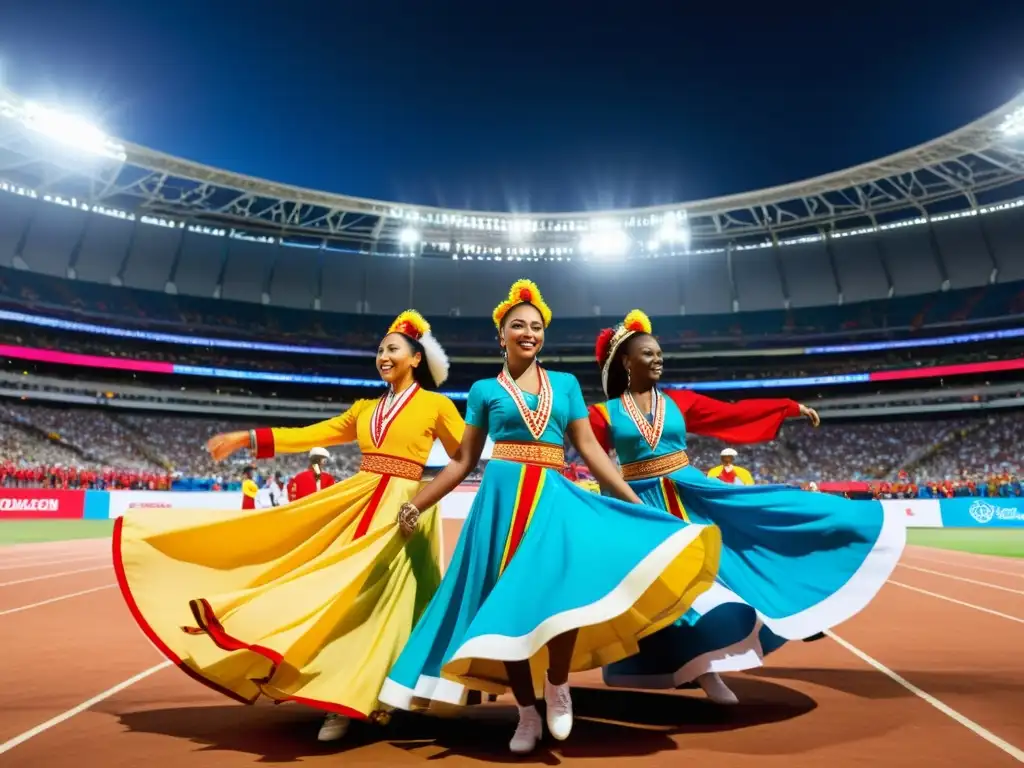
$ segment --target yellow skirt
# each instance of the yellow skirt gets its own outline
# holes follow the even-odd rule
[[[377,695],[416,622],[440,583],[441,525],[436,507],[422,513],[417,532],[407,540],[396,526],[397,510],[420,488],[421,482],[360,471],[353,477],[283,507],[247,511],[191,510],[132,511],[115,522],[112,556],[120,589],[134,618],[157,649],[191,677],[239,701],[252,704],[262,695],[277,701],[295,701],[350,717],[365,719],[380,708]]]

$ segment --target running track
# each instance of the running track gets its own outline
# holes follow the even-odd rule
[[[789,644],[756,673],[729,676],[743,704],[725,711],[690,693],[641,693],[605,690],[594,673],[574,677],[577,725],[568,743],[550,745],[522,762],[555,765],[628,759],[631,767],[702,765],[726,768],[897,766],[1009,766],[1024,763],[1024,577],[1024,561],[910,547],[888,586],[865,612],[837,630],[835,637],[810,644]],[[62,768],[82,765],[213,768],[292,763],[375,767],[417,765],[434,759],[454,768],[484,762],[518,762],[505,752],[515,714],[508,701],[470,709],[462,719],[397,716],[384,735],[355,728],[343,745],[318,745],[319,714],[294,705],[242,707],[216,695],[166,665],[133,624],[114,584],[107,542],[94,540],[0,548],[0,644],[6,686],[0,709],[0,766]],[[458,535],[456,521],[446,534]]]

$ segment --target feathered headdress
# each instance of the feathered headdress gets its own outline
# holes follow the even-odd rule
[[[514,282],[509,291],[507,298],[494,309],[492,316],[495,326],[500,330],[503,319],[511,309],[523,303],[528,303],[534,306],[541,314],[545,328],[549,326],[552,318],[551,310],[545,302],[536,284],[526,279],[521,279]]]
[[[634,309],[627,314],[622,322],[614,328],[607,328],[601,331],[597,338],[595,348],[595,356],[601,368],[602,386],[606,397],[608,392],[608,378],[611,364],[615,357],[618,350],[626,340],[637,333],[652,334],[652,323],[646,314],[640,310]]]
[[[411,309],[400,313],[389,328],[388,333],[400,333],[418,342],[424,349],[425,362],[429,372],[436,386],[440,386],[447,380],[450,367],[450,362],[446,353],[443,348],[431,332],[431,327],[422,315],[416,311]]]

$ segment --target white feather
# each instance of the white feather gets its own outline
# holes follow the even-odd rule
[[[433,335],[429,332],[424,334],[419,340],[424,349],[427,367],[436,386],[440,387],[447,380],[450,367],[450,362],[444,349]]]

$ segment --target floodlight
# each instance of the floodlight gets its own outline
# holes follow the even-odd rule
[[[404,245],[412,246],[418,243],[420,239],[420,235],[418,231],[410,227],[402,229],[399,235],[399,242]]]
[[[1015,138],[1024,136],[1024,107],[1019,107],[1004,118],[999,127],[1000,131],[1006,136],[1010,138]]]
[[[691,237],[686,214],[668,213],[663,219],[660,227],[653,240],[659,245],[664,243],[671,244],[681,244],[687,251],[690,245]]]
[[[613,258],[625,256],[629,249],[631,241],[624,231],[619,230],[613,230],[593,232],[583,235],[580,240],[580,249],[582,253],[602,258]]]
[[[32,102],[26,102],[21,105],[19,118],[23,125],[57,142],[78,150],[122,160],[125,159],[124,147],[114,141],[95,125],[81,117]]]

